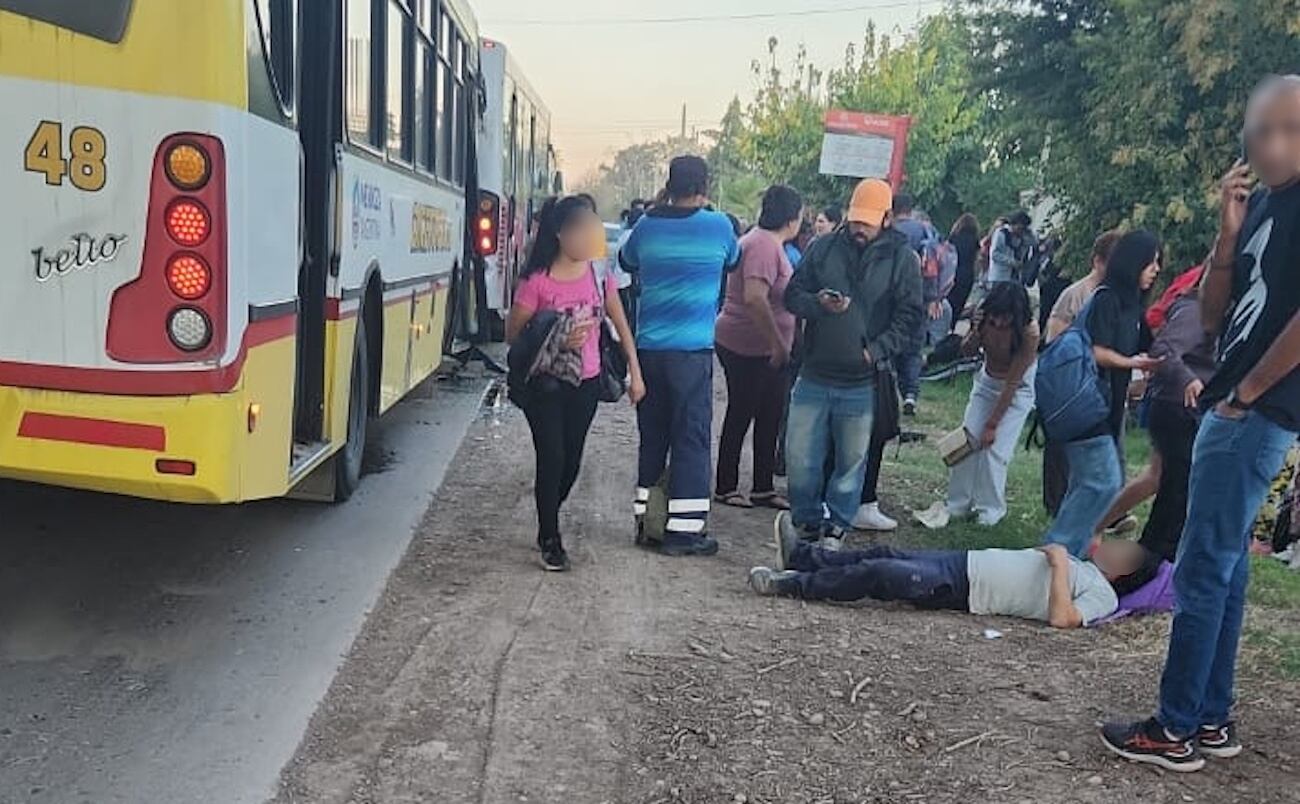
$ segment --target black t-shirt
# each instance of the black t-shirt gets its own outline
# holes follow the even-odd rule
[[[1094,345],[1108,348],[1126,357],[1138,354],[1145,340],[1149,341],[1149,332],[1144,335],[1141,304],[1125,305],[1118,293],[1103,284],[1092,297],[1087,327]],[[1128,390],[1133,372],[1126,370],[1099,368],[1099,380],[1110,401],[1111,412],[1105,431],[1117,437],[1121,433],[1127,406]],[[1102,432],[1088,434],[1092,437]]]
[[[1243,231],[1238,241],[1233,280],[1232,303],[1223,326],[1219,347],[1219,369],[1202,396],[1203,405],[1211,406],[1225,399],[1257,364],[1300,309],[1300,184],[1275,193],[1262,189],[1251,198]],[[1296,369],[1257,400],[1255,408],[1268,419],[1292,431],[1300,431],[1300,369]]]

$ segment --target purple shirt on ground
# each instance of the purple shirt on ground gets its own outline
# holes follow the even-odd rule
[[[1119,607],[1114,613],[1094,624],[1098,625],[1108,623],[1131,616],[1169,612],[1173,610],[1175,601],[1173,582],[1174,574],[1174,565],[1167,561],[1161,563],[1156,575],[1151,581],[1119,599]]]

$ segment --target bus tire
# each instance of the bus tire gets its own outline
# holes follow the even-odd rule
[[[347,440],[334,460],[335,480],[334,499],[339,502],[347,501],[360,485],[369,422],[370,372],[370,351],[366,332],[365,315],[358,315],[353,354],[349,395]]]

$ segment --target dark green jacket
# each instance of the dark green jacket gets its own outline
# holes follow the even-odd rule
[[[875,367],[866,360],[864,348],[869,351],[874,361],[893,360],[916,345],[923,319],[921,262],[903,234],[888,228],[863,251],[843,229],[813,242],[785,292],[786,308],[806,321],[802,375],[817,381],[840,386],[858,385],[875,379]],[[852,300],[847,311],[837,315],[826,310],[817,298],[822,289],[837,290]]]

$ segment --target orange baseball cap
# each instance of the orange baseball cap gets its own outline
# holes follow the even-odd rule
[[[877,226],[882,225],[886,214],[892,210],[893,200],[893,191],[888,183],[879,179],[864,179],[855,188],[846,217],[847,221]]]

